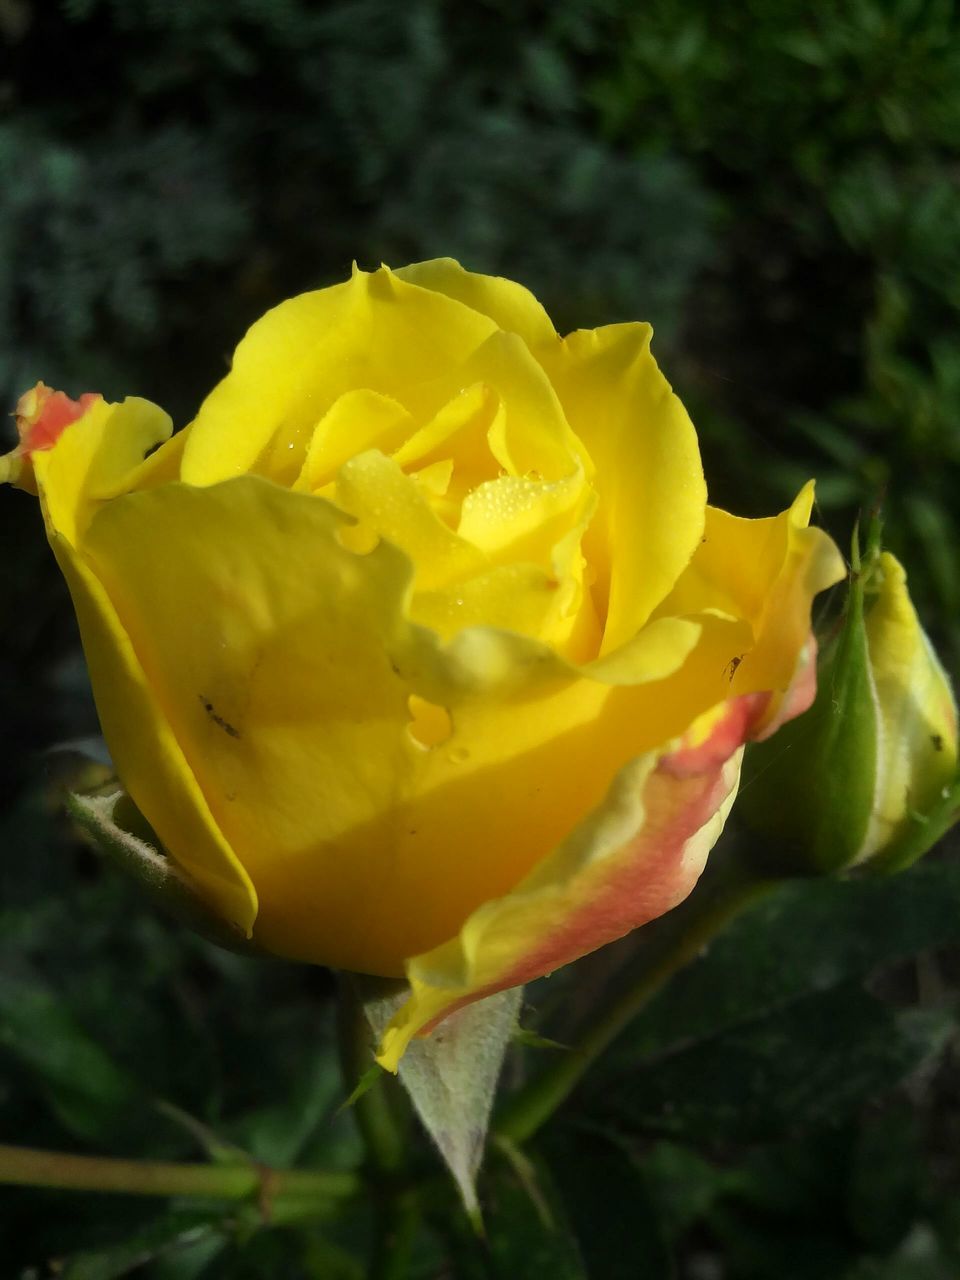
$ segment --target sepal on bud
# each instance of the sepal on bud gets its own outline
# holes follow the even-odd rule
[[[398,1076],[423,1124],[434,1141],[460,1191],[467,1213],[478,1227],[480,1222],[475,1180],[482,1160],[497,1083],[505,1054],[516,1032],[524,988],[516,987],[492,994],[451,1013],[429,1036],[413,1039],[399,1064]],[[374,1037],[379,1040],[391,1018],[410,993],[405,989],[387,995],[364,999],[364,1009]]]
[[[770,856],[793,871],[835,872],[870,861],[876,869],[899,869],[924,854],[957,817],[957,711],[950,683],[920,623],[907,591],[905,571],[893,555],[879,549],[879,531],[875,521],[862,564],[855,533],[849,591],[839,633],[822,655],[816,700],[811,710],[780,732],[775,741],[754,747],[751,762],[754,785],[745,785],[740,812],[768,842]]]
[[[85,795],[67,792],[67,807],[72,817],[97,850],[117,864],[141,886],[158,905],[206,939],[226,949],[246,953],[258,951],[229,922],[214,914],[199,895],[189,880],[162,851],[154,834],[125,791],[119,789],[108,794]]]

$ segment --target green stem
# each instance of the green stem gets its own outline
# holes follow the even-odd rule
[[[376,1233],[368,1275],[370,1280],[404,1280],[410,1271],[413,1250],[420,1221],[420,1207],[417,1195],[405,1182],[409,1112],[396,1080],[387,1075],[359,1096],[353,1104],[353,1111],[368,1154],[369,1165],[376,1178],[378,1197]],[[359,994],[362,987],[371,998],[377,990],[377,982],[355,975],[341,974],[339,1012],[339,1036],[344,1085],[351,1092],[373,1064],[371,1029]]]
[[[255,1164],[218,1165],[125,1159],[80,1155],[0,1144],[0,1183],[63,1189],[166,1197],[189,1196],[237,1201],[260,1195],[267,1203],[281,1197],[321,1201],[352,1196],[361,1188],[357,1178],[348,1173],[301,1170],[282,1171]]]
[[[402,1168],[405,1162],[406,1135],[398,1117],[397,1082],[388,1076],[378,1080],[352,1103],[352,1110],[365,1145],[372,1168],[380,1175],[393,1178]],[[350,1093],[373,1065],[372,1035],[358,990],[359,978],[345,973],[341,975],[338,1013],[338,1027],[342,1073],[346,1090]]]
[[[746,907],[781,882],[759,878],[735,866],[726,873],[723,884],[702,884],[696,893],[664,920],[664,932],[638,957],[641,968],[635,980],[598,1013],[588,1025],[579,1043],[526,1085],[506,1103],[494,1125],[495,1136],[510,1145],[526,1142],[568,1097],[589,1067],[677,971],[688,965],[725,926]]]
[[[405,1280],[409,1276],[414,1246],[420,1222],[420,1206],[414,1191],[393,1190],[385,1199],[380,1208],[377,1236],[369,1272],[370,1280]]]

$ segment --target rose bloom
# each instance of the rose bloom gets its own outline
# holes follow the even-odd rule
[[[386,268],[283,302],[253,325],[192,423],[174,435],[167,414],[142,399],[68,398],[39,384],[18,406],[21,445],[0,464],[0,475],[39,492],[48,536],[73,596],[104,734],[121,780],[179,872],[209,909],[264,949],[289,958],[409,980],[411,993],[380,1043],[380,1062],[394,1069],[409,1039],[461,1005],[545,974],[667,911],[691,892],[735,796],[742,745],[806,708],[815,690],[811,598],[843,576],[842,560],[826,534],[808,527],[812,485],[779,517],[746,521],[709,506],[694,427],[651,356],[649,325],[621,324],[559,337],[540,303],[521,286],[440,260],[393,271]]]

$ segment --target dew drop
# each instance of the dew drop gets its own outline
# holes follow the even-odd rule
[[[470,757],[470,751],[466,747],[460,746],[451,749],[448,753],[448,757],[450,761],[456,764],[461,764],[466,762]]]
[[[421,747],[429,750],[446,742],[453,733],[453,725],[449,711],[441,705],[433,703],[415,694],[411,694],[408,699],[408,709],[411,719],[407,726],[407,731],[412,739]]]

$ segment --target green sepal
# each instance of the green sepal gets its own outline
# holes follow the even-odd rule
[[[518,1026],[513,1037],[513,1044],[536,1050],[548,1050],[566,1052],[571,1052],[571,1046],[550,1038],[545,1037],[534,1031]]]
[[[480,1214],[476,1191],[476,1177],[483,1157],[496,1088],[505,1053],[515,1035],[523,991],[519,986],[474,1002],[452,1013],[427,1036],[412,1040],[400,1062],[398,1076],[419,1117],[440,1152],[457,1185],[470,1220],[480,1230]],[[409,995],[406,990],[364,1000],[364,1008],[374,1037],[378,1040],[393,1014]]]
[[[69,813],[96,849],[134,879],[152,900],[190,929],[223,948],[241,953],[256,954],[259,950],[228,922],[212,912],[189,880],[163,851],[155,834],[125,791],[121,789],[108,794],[86,795],[68,792],[66,802]]]
[[[872,813],[877,782],[880,726],[879,707],[870,665],[864,614],[864,587],[868,564],[861,564],[858,537],[855,530],[852,551],[852,573],[839,633],[824,651],[819,665],[817,697],[808,711],[750,750],[739,805],[740,814],[765,839],[759,853],[765,865],[787,873],[834,872],[855,864],[863,846]],[[872,527],[869,537],[868,563],[875,557],[878,536]]]
[[[367,1068],[360,1077],[357,1083],[350,1093],[338,1106],[335,1112],[336,1116],[353,1107],[376,1085],[380,1082],[384,1075],[384,1069],[380,1067],[378,1063],[374,1063],[371,1067]]]

